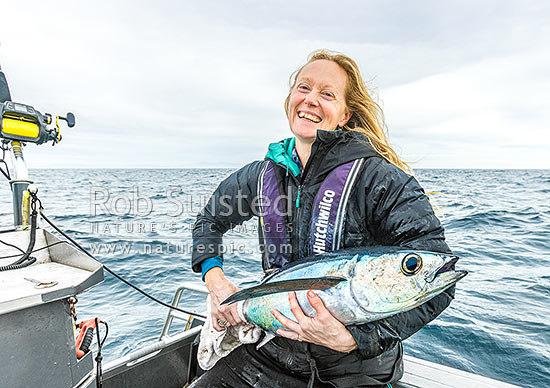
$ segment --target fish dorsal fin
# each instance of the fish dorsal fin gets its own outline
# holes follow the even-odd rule
[[[326,277],[310,278],[296,279],[277,281],[267,283],[245,289],[237,292],[226,299],[220,304],[229,304],[243,300],[281,292],[286,292],[304,290],[324,290],[334,286],[348,279],[344,277],[334,276],[324,276]]]

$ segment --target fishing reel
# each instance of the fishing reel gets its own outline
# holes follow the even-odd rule
[[[24,104],[11,101],[11,96],[5,75],[0,68],[0,138],[3,143],[7,143],[12,141],[21,142],[29,142],[37,144],[42,144],[52,140],[53,145],[61,141],[61,134],[59,124],[59,120],[64,120],[70,128],[75,126],[75,116],[71,113],[67,113],[66,117],[56,116],[55,128],[47,127],[52,124],[52,115],[48,113],[42,114],[31,106]]]
[[[54,129],[47,127],[52,124],[52,115],[48,113],[42,114],[31,106],[25,104],[8,101],[0,103],[0,138],[4,141],[14,141],[29,142],[37,144],[42,144],[52,140],[52,146],[61,141],[61,134],[59,124],[60,119],[67,122],[68,127],[74,127],[75,123],[75,117],[71,112],[67,113],[66,117],[56,116],[56,121]]]

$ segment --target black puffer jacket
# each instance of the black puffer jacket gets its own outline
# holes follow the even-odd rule
[[[388,163],[371,148],[363,135],[357,132],[329,131],[318,131],[308,162],[300,176],[294,177],[285,166],[275,164],[275,173],[280,187],[295,202],[298,186],[301,186],[300,209],[291,209],[288,228],[293,246],[291,261],[311,255],[309,239],[310,219],[315,196],[325,178],[336,166],[358,158],[365,158],[361,173],[351,194],[345,218],[343,248],[363,246],[398,246],[440,252],[451,253],[445,241],[443,228],[435,215],[426,195],[415,178]],[[373,383],[369,378],[362,379],[361,375],[377,375],[372,365],[381,365],[390,362],[394,365],[394,380],[399,377],[402,351],[400,341],[410,336],[442,312],[450,303],[454,295],[454,286],[415,309],[381,320],[361,325],[351,325],[347,327],[358,345],[358,350],[347,355],[316,345],[308,345],[280,339],[278,344],[299,355],[301,349],[316,359],[320,377],[344,386]],[[265,160],[251,163],[232,174],[219,185],[208,204],[197,218],[193,231],[194,247],[192,261],[193,269],[199,273],[202,260],[221,255],[222,235],[230,228],[239,224],[257,214],[253,200],[257,193],[258,178],[263,164],[272,162]],[[227,202],[237,210],[237,198],[241,198],[241,215],[236,211],[224,216],[214,214],[213,209],[227,209]],[[339,383],[339,373],[346,378]],[[359,364],[356,369],[349,363]],[[338,367],[344,361],[346,366]],[[310,365],[303,365],[306,370]]]

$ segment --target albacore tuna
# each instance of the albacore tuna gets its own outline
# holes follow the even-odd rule
[[[366,323],[412,309],[437,295],[467,275],[467,271],[457,271],[453,268],[459,257],[448,254],[397,248],[382,247],[369,249],[353,249],[333,252],[298,261],[277,271],[265,279],[260,285],[239,291],[222,303],[240,302],[239,311],[249,321],[273,333],[283,325],[271,314],[271,310],[276,309],[289,318],[294,319],[288,300],[288,291],[296,291],[297,299],[305,314],[311,317],[317,314],[306,298],[307,289],[315,289],[329,311],[343,324]]]

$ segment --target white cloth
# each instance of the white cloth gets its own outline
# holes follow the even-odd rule
[[[226,356],[239,346],[245,344],[256,343],[259,339],[263,330],[254,324],[240,325],[236,327],[231,326],[224,330],[219,332],[214,329],[211,318],[210,299],[210,295],[207,298],[207,317],[201,331],[197,357],[199,365],[203,370],[208,370],[212,368],[219,359]],[[239,309],[239,314],[244,321],[240,307]]]

